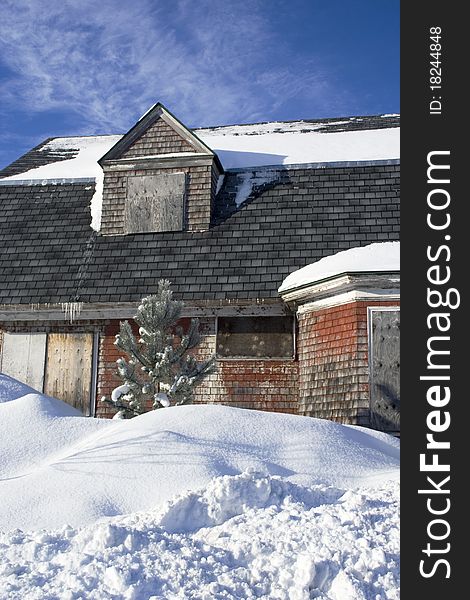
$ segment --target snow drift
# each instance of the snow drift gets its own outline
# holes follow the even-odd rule
[[[183,406],[154,411],[130,420],[121,421],[86,418],[64,403],[35,393],[0,404],[0,417],[4,430],[0,445],[0,473],[3,478],[0,529],[56,527],[66,524],[77,526],[91,523],[102,517],[150,509],[180,493],[207,485],[214,476],[239,474],[249,467],[283,477],[288,481],[306,486],[319,483],[348,487],[379,482],[393,475],[398,465],[398,442],[390,436],[369,430],[300,416],[252,411],[217,405]],[[61,497],[54,510],[50,510],[50,498]]]
[[[169,600],[173,599],[254,598],[295,600],[314,598],[337,600],[398,598],[398,441],[386,434],[304,417],[208,405],[165,408],[124,422],[85,418],[66,404],[25,388],[23,397],[11,379],[0,374],[0,387],[4,401],[0,406],[4,432],[0,442],[0,471],[2,478],[0,597],[12,599],[62,598]]]

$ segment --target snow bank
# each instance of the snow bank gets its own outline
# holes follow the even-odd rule
[[[0,373],[0,403],[1,403],[13,400],[30,393],[36,393],[36,390],[21,382],[5,374]]]
[[[305,488],[248,468],[243,474],[236,476],[225,476],[214,478],[202,492],[200,490],[183,494],[168,502],[166,506],[158,513],[158,523],[167,531],[173,533],[193,532],[204,527],[212,527],[223,523],[235,516],[243,513],[252,508],[263,508],[274,505],[281,505],[286,498],[295,498],[299,501],[315,506],[338,499],[344,493],[336,488],[316,484],[315,489]]]
[[[286,277],[278,290],[280,293],[290,289],[309,284],[345,273],[362,272],[400,271],[400,242],[385,242],[383,243],[375,243],[362,247],[349,249],[324,258],[295,271]]]
[[[329,600],[365,600],[371,598],[399,600],[398,468],[399,442],[386,434],[304,417],[206,405],[174,407],[151,412],[126,422],[86,418],[62,402],[35,392],[16,398],[19,388],[2,376],[0,390],[11,390],[11,398],[0,405],[3,434],[0,440],[0,472],[3,479],[0,544],[0,597],[12,600],[54,598],[69,600],[84,597],[91,600],[197,600],[228,599],[301,600],[314,597]]]
[[[0,476],[5,480],[34,476],[36,470],[43,462],[55,456],[74,443],[103,426],[103,421],[83,418],[80,412],[67,404],[34,391],[24,396],[0,404],[0,421],[2,425],[2,434],[0,440]],[[8,483],[3,481],[2,505],[5,515],[11,509],[13,517],[15,512],[15,496],[8,498]],[[3,524],[0,517],[0,529]],[[41,508],[46,511],[46,504]],[[28,526],[35,526],[31,522]]]
[[[18,530],[1,535],[0,596],[11,599],[57,597],[66,600],[85,596],[91,600],[117,599],[179,599],[210,600],[214,598],[243,599],[250,598],[296,600],[315,598],[334,600],[399,599],[399,583],[398,490],[396,484],[388,483],[365,494],[359,491],[344,491],[322,485],[307,489],[289,484],[278,478],[252,472],[236,476],[215,478],[207,487],[176,498],[157,513],[153,511],[116,518],[77,530],[67,526],[57,530],[25,533]]]
[[[0,529],[58,527],[67,524],[78,526],[91,523],[102,517],[151,509],[179,494],[206,486],[213,477],[239,474],[249,468],[284,477],[288,482],[306,486],[322,483],[343,487],[367,485],[397,476],[398,442],[390,436],[372,431],[299,416],[252,411],[223,406],[182,406],[154,411],[130,420],[108,420],[80,417],[72,407],[37,393],[0,404],[0,418],[5,432],[0,441],[0,471],[3,481]],[[51,497],[60,499],[51,511]]]

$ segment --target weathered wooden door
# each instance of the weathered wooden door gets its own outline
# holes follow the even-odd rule
[[[47,343],[47,352],[44,387],[44,393],[64,401],[78,409],[85,415],[91,415],[91,393],[93,349],[93,333],[49,333]]]
[[[43,384],[46,342],[46,333],[11,333],[5,332],[3,335],[3,344],[1,357],[0,371],[24,383],[41,392],[43,389]]]
[[[376,429],[389,432],[400,432],[400,313],[399,309],[370,308],[369,313],[369,348],[371,425]]]

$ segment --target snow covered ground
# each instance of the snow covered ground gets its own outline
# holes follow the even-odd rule
[[[390,436],[365,429],[310,418],[207,405],[164,408],[127,421],[83,418],[70,406],[19,385],[0,374],[0,416],[3,434],[0,441],[1,502],[0,525],[0,599],[159,599],[270,599],[378,600],[399,598],[399,575],[398,476],[399,442]]]

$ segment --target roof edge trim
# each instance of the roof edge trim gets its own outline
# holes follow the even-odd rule
[[[320,162],[282,164],[278,164],[229,168],[225,169],[225,173],[234,173],[266,169],[277,170],[296,170],[304,168],[320,169],[333,168],[361,167],[372,166],[388,166],[399,165],[401,162],[400,158],[394,159],[382,159],[374,160],[352,161]]]

